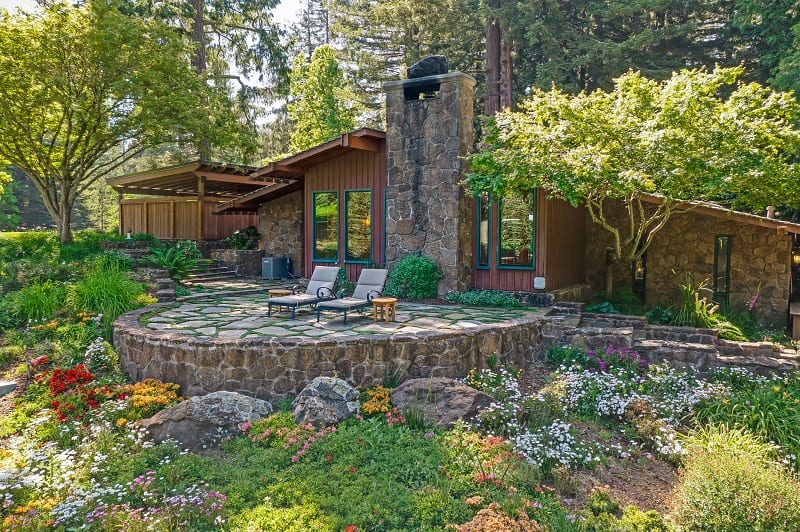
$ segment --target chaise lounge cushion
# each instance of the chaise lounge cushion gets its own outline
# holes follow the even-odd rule
[[[369,306],[374,297],[379,297],[384,287],[388,271],[384,269],[362,269],[358,282],[351,296],[320,302],[317,306],[317,321],[319,321],[321,311],[326,310],[340,312],[344,312],[344,321],[346,324],[347,311],[356,310]]]
[[[333,289],[339,274],[339,268],[334,266],[318,266],[314,270],[304,293],[270,298],[268,302],[268,315],[271,315],[271,306],[286,306],[292,309],[292,318],[294,318],[296,307],[307,305],[312,305],[325,300],[333,298]]]

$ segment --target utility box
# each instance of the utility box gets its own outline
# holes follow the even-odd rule
[[[285,257],[266,257],[262,258],[262,279],[276,280],[288,278],[288,272],[289,258],[284,256]]]

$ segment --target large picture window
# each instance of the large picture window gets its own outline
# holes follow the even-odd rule
[[[368,263],[371,259],[371,207],[372,195],[370,191],[345,191],[346,213],[346,249],[345,260],[351,262],[361,262]]]
[[[314,215],[313,238],[313,260],[323,262],[336,262],[338,258],[339,224],[339,201],[337,192],[314,192],[313,197],[313,211]]]
[[[476,264],[478,268],[488,268],[490,264],[489,252],[490,248],[490,201],[489,194],[484,191],[477,199],[477,214],[478,218],[477,223],[478,229],[477,233],[476,254]]]
[[[499,229],[498,256],[499,267],[534,268],[535,234],[535,204],[536,196],[533,192],[528,195],[509,195],[500,200],[498,208]]]

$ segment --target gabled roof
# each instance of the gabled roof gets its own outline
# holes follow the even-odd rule
[[[332,140],[258,169],[248,176],[255,183],[260,183],[262,188],[235,198],[218,206],[214,213],[255,211],[262,204],[275,198],[302,188],[304,176],[309,168],[354,150],[381,152],[387,135],[383,132],[369,128],[362,128],[355,131],[343,134]]]
[[[221,163],[204,163],[195,162],[185,164],[145,171],[108,179],[107,184],[120,193],[165,196],[198,196],[202,182],[203,196],[208,197],[229,198],[236,197],[259,188],[264,184],[255,183],[248,177],[255,171],[255,167],[226,165]]]
[[[702,214],[722,219],[773,229],[780,233],[785,233],[800,234],[800,224],[779,219],[732,210],[715,203],[698,201],[687,201],[679,203],[690,208],[690,212]],[[661,196],[652,194],[642,194],[642,200],[654,203],[662,203],[665,199]]]

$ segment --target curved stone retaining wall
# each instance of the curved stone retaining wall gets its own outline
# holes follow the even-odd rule
[[[357,386],[378,384],[387,374],[401,377],[465,377],[470,369],[484,367],[488,356],[498,354],[502,363],[524,368],[542,350],[542,346],[563,333],[558,325],[562,317],[531,317],[454,332],[422,332],[411,334],[350,336],[339,339],[285,338],[265,338],[235,339],[190,337],[168,332],[151,330],[139,324],[139,319],[150,307],[123,315],[114,323],[114,343],[118,348],[125,368],[133,380],[152,378],[180,384],[183,396],[200,395],[221,390],[234,391],[271,401],[296,396],[314,377],[335,375]]]

